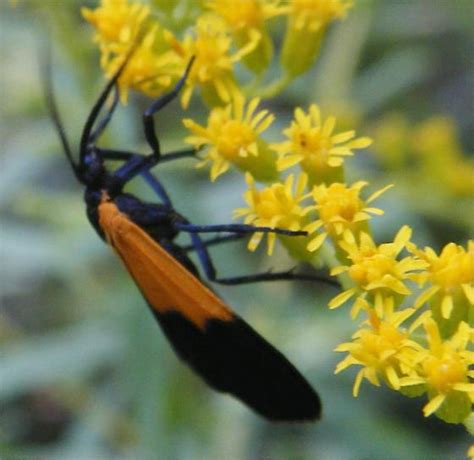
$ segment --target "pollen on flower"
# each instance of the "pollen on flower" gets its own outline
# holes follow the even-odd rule
[[[383,211],[377,208],[366,206],[392,186],[390,185],[374,193],[365,200],[360,197],[360,192],[367,184],[367,182],[360,181],[350,186],[340,183],[333,183],[328,186],[324,184],[318,186],[314,186],[311,192],[311,196],[315,203],[307,207],[308,212],[314,210],[318,211],[318,219],[308,225],[305,229],[311,234],[315,233],[318,229],[323,228],[323,232],[319,232],[308,244],[308,251],[316,251],[324,241],[328,235],[337,241],[346,230],[356,234],[366,228],[361,224],[365,224],[371,218],[371,214],[376,215],[382,215]]]
[[[256,112],[259,102],[259,98],[254,98],[246,105],[243,96],[238,92],[233,95],[232,103],[224,107],[217,107],[211,110],[206,127],[200,125],[190,119],[184,119],[183,124],[193,133],[184,140],[197,148],[204,146],[208,147],[198,167],[202,167],[208,163],[212,163],[210,174],[212,181],[228,170],[231,164],[245,170],[251,161],[250,156],[257,162],[259,155],[259,150],[265,146],[259,137],[268,127],[272,122],[274,118],[266,109]]]
[[[418,298],[415,305],[420,306],[431,300],[436,301],[440,305],[443,318],[448,319],[457,305],[460,309],[460,303],[464,303],[468,305],[474,305],[474,241],[469,241],[466,249],[461,246],[454,243],[448,243],[441,251],[439,255],[432,249],[426,246],[423,250],[418,249],[412,244],[408,246],[409,250],[419,258],[427,263],[426,270],[416,278],[423,286],[427,281],[432,286],[424,291]]]
[[[352,5],[352,1],[346,0],[291,0],[289,3],[289,15],[292,25],[296,29],[307,29],[311,31],[317,31],[333,20],[345,17],[347,11]]]
[[[329,304],[330,308],[335,308],[339,306],[357,293],[367,295],[374,301],[376,310],[381,318],[385,312],[393,310],[394,303],[393,298],[397,295],[405,296],[411,294],[411,290],[404,284],[408,280],[412,280],[416,272],[424,268],[426,263],[412,256],[407,256],[398,261],[398,256],[407,245],[411,237],[411,230],[407,225],[400,229],[392,243],[386,243],[377,246],[367,233],[361,232],[359,242],[351,232],[346,231],[339,245],[346,253],[351,265],[335,267],[331,272],[333,276],[347,271],[352,280],[356,283],[357,287],[344,292],[335,297]]]
[[[353,390],[354,397],[358,395],[361,383],[365,379],[376,386],[380,385],[380,376],[393,389],[400,390],[400,378],[405,375],[418,351],[419,345],[411,339],[408,331],[400,325],[416,311],[411,308],[389,314],[383,321],[379,319],[374,312],[369,313],[369,319],[363,323],[363,327],[354,334],[352,342],[339,345],[335,350],[339,352],[348,352],[346,358],[337,365],[335,373],[338,373],[352,365],[358,365],[362,366],[355,379]]]
[[[252,51],[258,43],[259,37],[255,35],[248,43],[231,55],[232,39],[225,25],[221,19],[214,15],[200,16],[193,32],[187,33],[181,42],[168,31],[166,35],[167,40],[178,57],[186,64],[194,55],[195,59],[182,94],[181,102],[183,107],[187,107],[195,87],[200,87],[204,97],[211,106],[230,102],[233,93],[238,90],[233,71],[233,65],[244,56]]]
[[[251,225],[287,229],[293,231],[297,231],[302,229],[306,223],[304,209],[301,203],[305,196],[305,190],[307,183],[307,178],[305,174],[301,174],[298,178],[295,185],[295,178],[292,174],[288,176],[284,183],[275,183],[260,190],[256,188],[253,177],[247,173],[246,178],[249,189],[245,192],[244,197],[248,207],[234,210],[234,218],[245,217],[244,222]],[[264,235],[262,232],[255,232],[249,242],[249,250],[254,251],[258,246],[262,240]],[[276,236],[274,233],[268,233],[268,255],[272,254],[274,248]]]
[[[337,121],[332,115],[323,121],[318,105],[312,104],[306,114],[300,107],[295,110],[294,119],[291,123],[290,127],[284,130],[283,134],[287,137],[286,141],[273,144],[272,148],[279,154],[278,169],[283,170],[300,163],[304,171],[311,175],[325,176],[329,169],[342,166],[345,157],[353,155],[353,150],[367,147],[372,143],[368,137],[355,138],[355,131],[347,131],[337,134],[333,133]]]
[[[435,412],[439,411],[443,404],[453,405],[445,415],[450,417],[449,421],[458,423],[471,412],[471,399],[474,394],[474,384],[472,380],[474,373],[472,369],[474,358],[474,354],[469,348],[473,342],[474,330],[464,322],[460,323],[456,332],[448,340],[442,340],[437,323],[432,319],[428,317],[424,323],[429,349],[419,349],[416,359],[417,364],[408,377],[403,378],[400,382],[402,386],[425,385],[429,396],[429,401],[423,409],[424,415],[428,416]],[[453,398],[456,393],[459,397]]]

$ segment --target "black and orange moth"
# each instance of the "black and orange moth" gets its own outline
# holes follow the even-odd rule
[[[207,276],[212,281],[228,284],[284,279],[310,279],[292,272],[264,273],[233,278],[218,278],[208,251],[210,245],[235,239],[255,231],[273,232],[297,237],[306,234],[276,228],[256,227],[245,225],[194,225],[175,210],[164,188],[150,171],[157,163],[195,155],[196,151],[186,150],[162,155],[152,116],[175,98],[184,84],[192,62],[173,90],[156,100],[143,115],[145,137],[152,151],[150,155],[100,148],[97,141],[111,119],[118,102],[117,82],[126,64],[126,60],[106,86],[91,111],[84,126],[77,161],[74,157],[54,100],[50,73],[45,76],[45,90],[50,114],[60,138],[65,155],[78,181],[85,186],[85,201],[88,219],[98,234],[114,251],[137,285],[153,314],[178,356],[184,361],[212,387],[219,391],[231,394],[267,419],[278,421],[303,421],[319,419],[321,412],[321,403],[317,394],[306,380],[284,355],[277,350],[232,310],[202,281],[195,265],[187,254],[190,249],[196,252]],[[153,189],[161,199],[160,203],[146,202],[124,191],[125,184],[140,175]],[[176,243],[175,239],[180,231],[190,234],[192,244],[188,249]],[[201,240],[200,233],[227,233],[209,240]],[[121,165],[113,171],[106,169],[106,163],[111,160],[120,161]],[[115,97],[107,111],[103,108],[113,92]]]

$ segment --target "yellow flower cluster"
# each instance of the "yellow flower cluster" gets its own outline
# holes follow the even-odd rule
[[[179,40],[170,33],[166,34],[170,45],[181,59],[183,66],[194,56],[195,60],[187,80],[187,85],[182,94],[182,106],[187,107],[195,87],[200,87],[202,96],[210,107],[230,102],[232,93],[239,90],[235,79],[233,67],[235,63],[255,48],[258,39],[255,35],[251,40],[231,55],[232,40],[224,23],[220,17],[208,14],[199,18],[193,30],[185,34],[183,41]]]
[[[247,96],[236,78],[236,65],[240,62],[254,74],[258,83],[273,59],[273,44],[269,31],[269,21],[278,16],[286,17],[288,28],[285,38],[285,52],[295,54],[312,45],[307,39],[300,43],[289,44],[294,31],[317,30],[320,35],[330,22],[343,17],[350,4],[344,0],[302,2],[298,0],[247,0],[243,1],[211,0],[196,3],[195,8],[201,13],[197,18],[193,15],[184,20],[179,36],[158,19],[173,16],[172,10],[179,9],[179,2],[167,5],[167,10],[156,14],[144,3],[132,0],[102,0],[96,9],[82,8],[82,14],[95,28],[94,41],[100,46],[102,67],[109,78],[127,58],[128,62],[118,82],[122,102],[126,102],[129,90],[134,89],[155,98],[171,87],[183,73],[190,60],[195,58],[181,95],[182,106],[186,109],[196,89],[211,111],[205,127],[190,119],[183,121],[190,133],[186,141],[195,146],[203,147],[203,160],[198,167],[211,163],[210,175],[213,181],[233,165],[241,170],[250,172],[257,180],[268,182],[278,179],[274,155],[285,150],[285,145],[269,145],[261,136],[273,119],[273,115],[264,110],[254,114],[259,98]],[[321,135],[314,133],[312,143],[318,142],[316,138],[321,137],[321,157],[332,157],[327,162],[334,166],[338,155],[352,155],[351,149],[360,148],[364,141],[345,142],[354,136],[349,133],[332,137],[328,123]],[[281,55],[283,84],[288,84],[298,73],[291,62],[285,63]],[[317,57],[316,51],[306,51],[298,59],[299,65],[311,66]],[[263,87],[253,85],[253,95],[267,94],[269,88],[275,88],[275,81]],[[248,98],[247,113],[242,113]],[[312,156],[306,162],[315,161]],[[284,85],[277,84],[281,90]]]
[[[404,372],[407,376],[400,379],[400,386],[409,388],[416,387],[416,392],[427,391],[430,400],[423,409],[424,415],[428,416],[436,412],[439,417],[450,423],[459,423],[470,415],[472,408],[472,402],[474,398],[474,384],[470,380],[474,375],[472,368],[474,357],[472,346],[474,339],[474,329],[465,322],[461,320],[455,333],[448,339],[442,339],[438,324],[427,315],[423,323],[429,347],[420,349],[412,358],[412,362],[408,361],[408,367]]]
[[[257,43],[250,53],[242,56],[242,63],[249,69],[257,74],[261,74],[268,68],[273,56],[273,44],[270,36],[268,32],[266,21],[272,18],[286,13],[286,8],[282,6],[280,0],[268,0],[264,1],[252,0],[241,1],[229,0],[212,0],[207,3],[208,8],[224,20],[231,33],[233,38],[238,46],[242,47],[247,43],[256,41]]]
[[[283,140],[268,140],[275,116],[263,106],[262,98],[282,88],[313,65],[329,23],[345,16],[352,3],[348,0],[207,0],[194,5],[199,15],[190,15],[177,31],[168,29],[156,19],[167,15],[152,14],[151,7],[133,0],[103,0],[97,9],[83,9],[83,16],[96,28],[95,40],[101,49],[101,64],[109,77],[125,59],[129,61],[119,81],[123,101],[131,88],[155,97],[171,86],[183,72],[191,57],[195,59],[181,95],[182,107],[187,108],[193,94],[199,93],[209,110],[206,124],[187,118],[182,121],[188,132],[185,141],[200,151],[199,167],[210,165],[210,177],[213,182],[233,166],[245,175],[248,188],[244,194],[245,206],[234,211],[234,217],[243,219],[246,224],[308,232],[307,236],[297,238],[267,233],[267,252],[271,254],[278,240],[295,259],[325,264],[344,286],[344,290],[329,302],[331,310],[350,302],[352,319],[364,315],[364,320],[350,342],[339,345],[335,351],[347,353],[335,370],[339,372],[353,365],[360,366],[354,385],[354,396],[364,379],[375,385],[384,384],[408,396],[426,395],[425,416],[435,414],[447,422],[460,423],[471,413],[474,397],[472,344],[474,337],[474,241],[463,247],[450,242],[438,253],[430,248],[420,249],[411,242],[412,229],[402,225],[393,240],[382,244],[376,243],[370,227],[372,217],[384,215],[384,211],[372,205],[391,185],[366,195],[367,181],[349,182],[346,176],[345,163],[356,151],[371,146],[371,138],[357,136],[354,130],[337,130],[334,116],[323,117],[317,104],[310,104],[308,110],[298,107],[290,124],[282,129]],[[448,153],[452,160],[460,154],[453,146],[453,134],[442,120],[436,119],[416,129],[412,146],[420,158],[432,158],[425,173],[440,177],[443,169],[436,159]],[[286,29],[279,56],[280,78],[261,87],[275,51],[269,30],[274,17],[286,18]],[[386,128],[375,132],[376,137],[387,150],[390,165],[403,165],[405,159],[397,157],[397,148],[404,143]],[[243,86],[236,68],[240,62],[253,74],[253,81]],[[249,240],[249,250],[256,250],[266,235],[256,231]],[[393,119],[398,135],[405,136],[408,128],[398,119]]]
[[[383,210],[376,208],[366,206],[386,191],[391,185],[388,186],[374,193],[366,200],[362,200],[360,196],[360,192],[367,184],[367,182],[359,181],[349,187],[343,183],[335,182],[327,186],[324,184],[314,186],[311,193],[311,196],[315,204],[308,207],[308,210],[316,210],[319,216],[312,223],[305,227],[305,230],[312,234],[318,230],[323,229],[316,237],[312,239],[308,246],[308,251],[312,252],[318,249],[323,243],[328,235],[335,241],[338,241],[347,229],[350,235],[357,234],[363,230],[367,230],[367,221],[371,218],[371,214],[376,215],[383,215]]]
[[[184,69],[178,66],[178,61],[172,52],[165,45],[163,34],[164,30],[150,19],[150,8],[144,4],[125,0],[102,0],[101,6],[93,10],[86,8],[82,8],[82,14],[96,29],[94,40],[99,44],[101,52],[101,64],[106,74],[110,78],[133,50],[128,63],[119,80],[119,84],[122,102],[126,102],[129,88],[133,88],[150,96],[157,96],[170,87],[174,77],[180,75]]]
[[[294,166],[300,166],[300,181],[308,185],[307,192],[299,197],[303,207],[300,222],[301,228],[311,234],[307,240],[298,244],[299,250],[295,248],[296,243],[285,237],[278,237],[292,254],[301,260],[311,260],[314,254],[329,236],[340,251],[340,241],[345,230],[349,230],[356,234],[368,228],[368,221],[372,215],[382,215],[383,211],[368,205],[386,191],[390,185],[374,193],[365,200],[360,197],[361,190],[368,184],[362,181],[350,185],[344,184],[344,158],[353,155],[353,150],[368,147],[371,143],[370,138],[365,137],[355,138],[354,130],[333,134],[336,123],[335,117],[331,116],[322,122],[319,106],[312,104],[307,115],[300,107],[295,110],[295,120],[282,132],[289,139],[279,143],[271,143],[270,148],[277,154],[276,167],[280,172]],[[261,218],[259,210],[255,208],[254,202],[246,201],[250,207],[249,215],[255,218],[246,222],[256,224]],[[274,209],[280,206],[281,195],[274,195]],[[282,182],[276,182],[267,189],[263,189],[260,193],[265,193],[276,185],[284,187]],[[258,163],[267,169],[269,164]],[[304,243],[304,251],[300,250]],[[257,246],[252,245],[252,251]]]
[[[474,197],[474,162],[468,159],[463,151],[456,125],[453,119],[445,116],[434,116],[415,126],[412,135],[411,149],[418,163],[421,174],[440,184],[453,195]]]
[[[427,394],[429,401],[424,409],[425,417],[435,412],[437,416],[448,422],[460,423],[471,413],[474,396],[474,385],[471,380],[474,375],[472,344],[474,340],[474,329],[468,325],[474,306],[472,295],[474,280],[472,269],[474,253],[470,242],[468,252],[457,246],[455,253],[447,247],[439,258],[430,247],[425,249],[425,254],[409,255],[400,260],[395,259],[402,248],[413,249],[413,245],[399,233],[395,239],[396,247],[390,248],[391,244],[376,247],[364,237],[366,249],[358,248],[350,255],[352,265],[334,269],[333,274],[346,270],[357,285],[334,298],[329,305],[334,308],[351,298],[357,296],[353,306],[353,316],[364,309],[371,319],[369,328],[366,322],[361,330],[354,334],[352,343],[340,345],[336,350],[350,353],[337,368],[338,372],[353,364],[363,366],[356,379],[354,390],[356,394],[363,378],[377,385],[376,376],[383,377],[391,388],[413,395]],[[417,280],[423,285],[430,283],[429,287],[419,295],[412,308],[401,305],[412,293],[412,288],[407,286],[406,281]],[[390,337],[396,338],[397,348],[387,338],[387,329],[380,328],[380,324],[392,324]],[[388,357],[390,357],[390,375],[386,374]],[[426,253],[432,259],[432,263],[427,262]],[[408,326],[401,327],[402,322],[412,323]],[[440,262],[435,270],[433,262]],[[428,348],[421,346],[427,340]],[[425,331],[418,332],[421,325]],[[421,308],[428,303],[427,309]],[[452,257],[446,256],[449,251]]]
[[[368,225],[372,215],[383,215],[383,210],[369,205],[391,186],[378,190],[365,199],[360,194],[368,184],[362,180],[351,185],[344,183],[344,159],[352,154],[352,149],[369,146],[369,138],[356,139],[353,131],[332,135],[336,120],[321,122],[318,107],[311,106],[309,116],[297,108],[295,122],[283,132],[291,140],[270,146],[278,153],[277,170],[298,166],[304,171],[258,189],[253,180],[247,178],[250,188],[244,196],[248,207],[236,210],[236,217],[244,216],[247,224],[308,231],[308,237],[300,239],[272,235],[268,240],[268,254],[272,252],[276,238],[280,240],[294,258],[308,261],[313,256],[323,262],[329,245],[339,263],[330,270],[333,276],[345,276],[347,288],[330,301],[329,308],[337,308],[351,300],[351,314],[354,319],[361,314],[367,318],[353,336],[352,341],[339,346],[336,351],[348,353],[335,372],[341,371],[352,365],[360,366],[354,385],[354,395],[358,394],[363,379],[375,385],[385,382],[390,388],[410,396],[426,395],[428,401],[424,409],[426,417],[434,413],[449,423],[462,423],[471,412],[474,396],[472,343],[474,339],[474,329],[469,325],[474,313],[474,242],[469,242],[467,249],[451,242],[438,254],[431,248],[419,249],[411,242],[412,230],[407,226],[402,226],[392,241],[376,245]],[[250,242],[249,249],[254,251],[264,236],[257,232]],[[337,174],[326,173],[330,167],[339,168]],[[319,161],[306,161],[312,156],[317,157]]]
[[[440,418],[450,423],[461,423],[470,415],[474,398],[473,368],[474,356],[472,350],[474,339],[474,330],[471,326],[474,309],[474,242],[470,241],[466,249],[453,243],[446,244],[439,255],[430,247],[420,250],[410,241],[411,231],[406,225],[398,233],[393,242],[377,246],[367,233],[361,232],[358,240],[353,233],[346,231],[340,245],[347,253],[348,261],[332,270],[333,275],[344,273],[349,275],[353,286],[335,297],[329,304],[330,308],[336,308],[353,298],[352,316],[356,317],[362,310],[369,318],[353,336],[352,342],[338,346],[336,351],[349,353],[337,367],[336,373],[352,365],[362,366],[354,383],[354,394],[358,393],[363,378],[377,386],[382,378],[390,388],[411,396],[427,395],[428,401],[423,410],[426,417],[434,413]],[[413,296],[417,283],[419,288],[417,297]]]
[[[342,344],[335,349],[339,352],[349,352],[348,356],[336,366],[336,374],[352,365],[363,365],[356,377],[353,389],[354,396],[358,395],[363,378],[375,385],[380,387],[380,378],[384,379],[393,389],[399,390],[401,387],[399,375],[409,368],[409,364],[417,354],[422,347],[412,340],[408,331],[400,328],[401,324],[413,313],[413,309],[406,309],[399,312],[389,313],[382,321],[374,312],[370,312],[368,320],[363,323],[363,327],[353,335],[354,342]]]
[[[301,174],[296,182],[296,189],[293,193],[295,178],[291,173],[283,183],[279,182],[274,183],[270,186],[260,190],[257,189],[253,177],[247,172],[246,179],[250,189],[243,195],[249,208],[240,208],[234,211],[234,217],[245,217],[245,223],[273,228],[277,227],[295,231],[302,230],[308,222],[305,216],[306,212],[302,205],[306,193],[307,175]],[[250,240],[248,247],[252,251],[256,249],[263,238],[263,233],[255,232]],[[268,233],[268,255],[272,254],[276,238],[275,233]],[[278,236],[288,245],[290,252],[298,250],[296,246],[291,246],[298,243],[291,238]]]
[[[194,56],[195,60],[182,95],[182,106],[187,107],[194,89],[199,88],[203,98],[210,107],[230,103],[234,92],[241,90],[236,81],[234,68],[236,63],[241,62],[256,75],[261,75],[268,69],[273,57],[273,43],[268,31],[268,21],[275,17],[286,16],[288,25],[285,53],[299,53],[303,48],[312,46],[308,39],[301,43],[288,44],[293,30],[317,29],[322,31],[330,22],[343,17],[350,4],[343,0],[302,2],[298,0],[285,1],[279,0],[247,0],[243,1],[213,0],[198,2],[195,6],[201,13],[196,20],[194,15],[184,20],[183,32],[179,38],[157,18],[172,17],[174,9],[179,10],[179,2],[170,3],[160,15],[152,14],[150,6],[136,0],[102,0],[96,9],[83,8],[82,13],[85,19],[93,25],[96,31],[94,38],[101,50],[101,65],[109,78],[128,56],[129,62],[119,82],[123,102],[127,100],[128,89],[135,89],[155,98],[167,89],[183,72],[190,59]],[[318,53],[305,51],[298,65],[311,66]],[[299,73],[294,71],[295,62],[282,64],[282,70],[292,78],[284,77],[287,83]],[[258,88],[258,94],[265,92],[264,88]],[[161,5],[157,3],[155,8],[159,9]]]
[[[376,125],[373,130],[373,134],[377,147],[374,151],[382,165],[393,172],[400,172],[404,177],[412,178],[416,188],[420,187],[420,178],[429,185],[436,184],[436,191],[452,196],[469,198],[474,196],[474,163],[463,150],[456,125],[453,119],[446,116],[433,116],[413,126],[403,115],[396,113],[385,115]]]
[[[353,308],[354,318],[361,309],[370,310],[372,305],[379,317],[393,313],[396,303],[400,302],[400,297],[411,295],[411,291],[406,283],[414,277],[416,272],[425,267],[424,262],[410,256],[397,260],[399,255],[408,243],[411,236],[411,229],[407,226],[403,226],[397,234],[393,242],[377,246],[369,234],[362,232],[358,241],[351,232],[345,232],[343,241],[339,244],[347,253],[348,263],[332,269],[332,274],[337,275],[344,272],[348,273],[355,286],[343,292],[334,298],[329,304],[329,308],[337,308],[352,297],[358,296]]]

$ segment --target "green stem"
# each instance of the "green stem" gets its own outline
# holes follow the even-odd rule
[[[286,73],[275,81],[270,83],[264,87],[260,89],[259,94],[262,99],[268,99],[274,97],[278,94],[291,82],[293,78],[287,73]]]
[[[246,97],[249,97],[260,96],[260,86],[262,83],[264,75],[263,73],[256,75],[254,79],[248,84],[243,87],[243,92]]]

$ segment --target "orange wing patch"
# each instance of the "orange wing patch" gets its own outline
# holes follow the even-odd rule
[[[123,262],[149,304],[159,313],[165,313],[171,311],[177,311],[201,329],[205,328],[207,320],[216,319],[223,321],[233,321],[234,315],[228,306],[176,260],[144,231],[117,208],[113,202],[104,202],[98,205],[99,223],[106,236],[108,242],[119,256]]]

